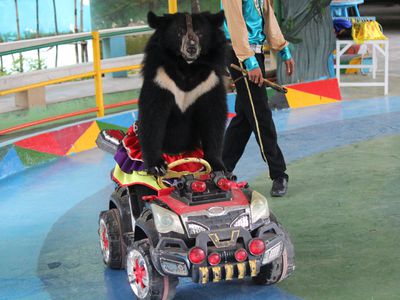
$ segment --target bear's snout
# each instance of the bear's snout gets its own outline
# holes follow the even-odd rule
[[[189,63],[190,63],[194,61],[200,56],[201,48],[198,37],[194,37],[196,38],[184,37],[182,41],[181,52],[183,58]]]
[[[188,54],[193,55],[195,55],[197,51],[197,48],[194,46],[189,46],[186,50]]]
[[[200,41],[200,40],[197,34],[191,30],[190,29],[182,39],[181,50],[182,57],[186,60],[187,63],[191,63],[197,59],[200,55],[201,50]]]

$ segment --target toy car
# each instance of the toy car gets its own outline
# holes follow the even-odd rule
[[[287,278],[294,270],[294,250],[288,234],[269,209],[267,199],[259,193],[250,189],[246,182],[239,182],[228,178],[221,172],[212,172],[208,162],[198,158],[177,160],[168,166],[168,174],[163,178],[144,176],[142,181],[137,180],[131,184],[122,183],[126,174],[121,175],[118,166],[112,171],[112,177],[115,183],[115,189],[109,201],[109,210],[100,213],[99,224],[100,244],[104,262],[109,267],[115,269],[126,269],[130,286],[138,299],[173,299],[179,277],[191,277],[194,282],[203,284],[251,277],[256,284],[272,284]],[[175,167],[190,162],[195,162],[204,165],[204,171],[195,173],[170,171]]]

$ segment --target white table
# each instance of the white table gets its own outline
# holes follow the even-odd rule
[[[389,75],[388,77],[389,69],[389,40],[369,40],[364,42],[364,44],[372,46],[372,65],[349,65],[343,65],[340,63],[341,57],[352,45],[356,45],[355,41],[351,40],[336,40],[336,62],[335,66],[336,70],[336,75],[340,87],[344,87],[355,86],[363,87],[380,86],[384,87],[384,95],[388,95]],[[376,72],[378,67],[377,58],[377,53],[381,53],[384,57],[384,81],[382,82],[372,81],[374,82],[341,82],[340,77],[341,77],[340,70],[343,69],[353,68],[360,69],[372,69],[372,78],[376,80]]]

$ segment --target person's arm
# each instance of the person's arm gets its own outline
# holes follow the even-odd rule
[[[274,12],[271,1],[269,0],[264,0],[264,22],[265,24],[264,31],[266,35],[268,44],[272,50],[278,52],[284,49],[288,44],[283,35],[280,28],[276,18]]]
[[[243,62],[248,72],[249,79],[257,85],[262,86],[263,82],[262,72],[259,65],[254,52],[250,47],[248,39],[248,33],[246,24],[244,18],[242,8],[242,0],[222,0],[223,5],[227,22],[228,28],[231,38],[232,46],[236,56],[241,63]]]
[[[275,16],[271,0],[264,0],[264,16],[265,26],[264,30],[266,34],[267,41],[271,49],[278,52],[284,62],[285,62],[287,73],[289,75],[293,74],[294,70],[294,61],[291,55],[290,50],[288,46],[289,43],[285,40]]]
[[[259,67],[257,60],[254,55],[254,51],[251,50],[248,39],[248,34],[246,25],[243,14],[242,7],[242,0],[222,0],[224,10],[229,32],[231,39],[233,49],[239,61],[244,63],[248,71],[252,70]]]
[[[279,50],[279,54],[284,62],[286,66],[286,71],[287,75],[291,76],[294,72],[294,64],[295,66],[294,60],[292,57],[290,50],[288,46],[285,46],[280,52]]]

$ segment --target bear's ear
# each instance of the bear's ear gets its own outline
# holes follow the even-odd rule
[[[158,17],[156,14],[151,11],[149,11],[147,16],[148,24],[151,28],[155,29],[159,28],[162,22],[161,21],[162,17]]]
[[[218,28],[222,26],[224,22],[225,18],[224,12],[222,9],[221,11],[215,14],[211,14],[208,16],[211,23],[212,24],[216,27],[218,27]]]

